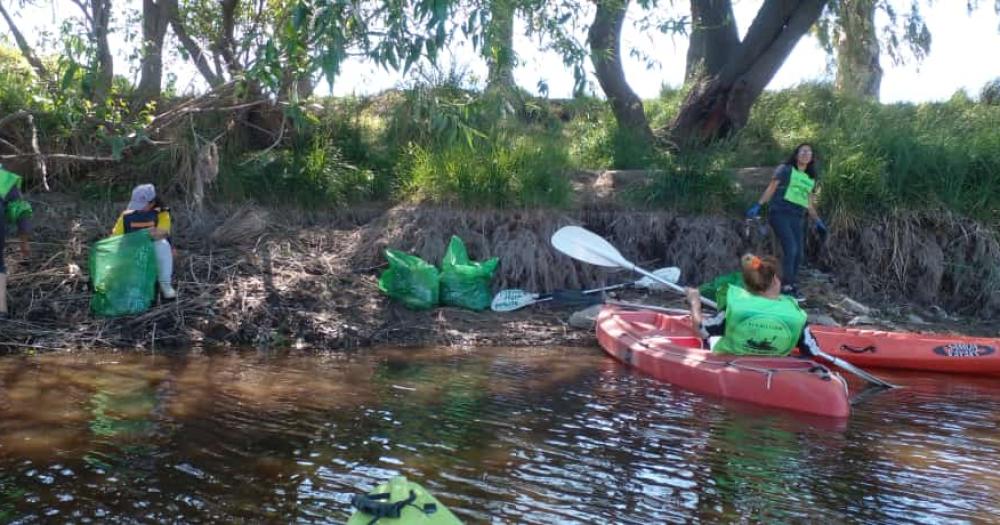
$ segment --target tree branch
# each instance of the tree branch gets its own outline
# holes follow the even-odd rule
[[[209,64],[207,55],[190,35],[187,31],[180,16],[177,0],[165,0],[168,5],[167,10],[171,27],[185,49],[208,84],[213,87],[218,87],[224,83],[224,79],[212,71],[211,65]]]
[[[32,67],[39,78],[44,80],[49,78],[47,70],[43,64],[34,53],[31,47],[4,7],[2,2],[0,2],[0,15],[2,15],[10,29],[19,48],[24,57]]]

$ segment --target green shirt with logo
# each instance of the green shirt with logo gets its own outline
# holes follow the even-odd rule
[[[786,356],[793,350],[799,339],[807,321],[807,315],[791,297],[782,295],[775,299],[759,296],[737,286],[729,286],[727,290],[725,328],[722,339],[716,344],[714,351],[718,353],[747,355]]]

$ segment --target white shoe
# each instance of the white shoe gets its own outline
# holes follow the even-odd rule
[[[176,299],[177,294],[173,287],[168,283],[163,282],[159,283],[160,287],[161,295],[163,299]]]

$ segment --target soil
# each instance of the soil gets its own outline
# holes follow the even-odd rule
[[[739,220],[717,217],[680,217],[669,212],[603,210],[598,200],[571,211],[466,211],[428,207],[362,207],[323,213],[219,205],[200,213],[174,211],[175,283],[180,298],[158,303],[142,315],[112,319],[95,318],[89,311],[90,292],[87,271],[87,245],[105,235],[124,203],[85,203],[67,195],[49,194],[32,198],[37,214],[31,254],[26,260],[12,247],[7,254],[11,319],[0,321],[0,348],[10,352],[96,348],[183,348],[222,345],[301,348],[322,351],[378,345],[525,346],[595,346],[592,330],[572,328],[567,321],[576,308],[551,302],[508,313],[476,312],[449,307],[413,312],[390,300],[378,290],[378,275],[386,268],[381,252],[387,246],[409,251],[437,264],[452,233],[464,238],[474,259],[500,257],[500,268],[492,289],[516,288],[540,291],[562,288],[584,288],[630,281],[636,276],[579,264],[549,248],[547,238],[564,224],[581,224],[603,235],[641,266],[652,268],[675,265],[682,269],[682,283],[699,283],[731,268],[749,242],[741,237]],[[1000,323],[989,319],[987,307],[960,313],[937,306],[933,295],[912,303],[873,282],[874,294],[845,301],[853,286],[839,272],[822,272],[824,253],[813,245],[800,287],[809,298],[805,306],[815,322],[845,324],[853,322],[900,330],[949,331],[988,336],[1000,336]],[[630,290],[611,297],[662,306],[684,307],[677,295]]]

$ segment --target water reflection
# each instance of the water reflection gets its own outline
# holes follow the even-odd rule
[[[0,522],[254,521],[335,523],[347,520],[350,496],[399,472],[419,482],[469,523],[631,523],[709,521],[987,521],[992,519],[998,478],[1000,386],[996,380],[927,375],[887,376],[909,387],[861,401],[850,421],[808,418],[705,398],[636,375],[589,349],[454,350],[379,350],[356,355],[302,356],[247,353],[181,357],[120,354],[54,355],[0,359]]]

